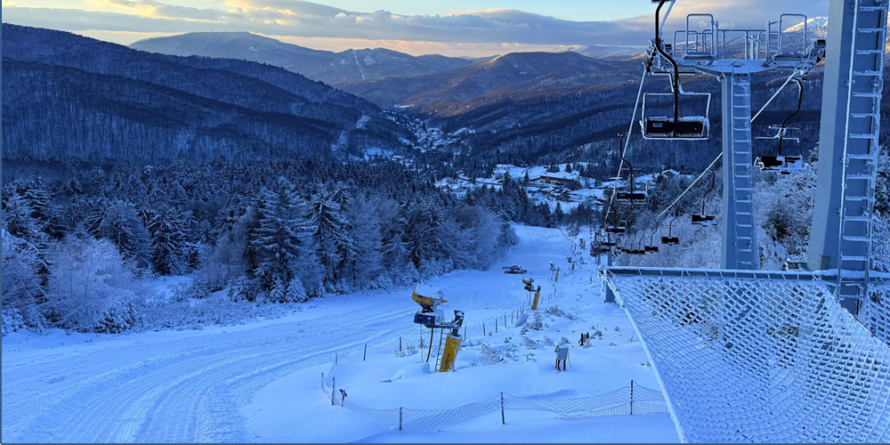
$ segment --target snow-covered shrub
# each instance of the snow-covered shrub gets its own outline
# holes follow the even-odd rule
[[[9,333],[21,330],[25,328],[24,320],[19,312],[16,308],[3,308],[0,314],[2,317],[2,337]]]
[[[533,340],[525,336],[522,337],[522,341],[523,347],[524,347],[528,349],[536,349],[537,347],[537,343]]]
[[[535,312],[534,316],[531,321],[526,324],[529,329],[536,330],[542,330],[547,329],[548,325],[544,323],[543,318],[541,312]]]
[[[44,265],[38,254],[38,249],[30,243],[3,230],[2,235],[2,302],[4,311],[8,308],[15,309],[22,322],[32,327],[42,326],[44,318],[41,312],[45,296],[44,288],[40,284],[41,278],[38,273]]]
[[[547,347],[555,345],[552,339],[548,336],[545,335],[542,341],[542,344]]]
[[[544,312],[550,315],[561,317],[565,314],[564,313],[561,309],[559,309],[558,305],[553,305],[555,306],[548,307]]]
[[[297,279],[293,279],[289,284],[285,295],[284,302],[293,303],[299,303],[304,302],[308,300],[308,296],[306,291],[301,280]]]
[[[229,299],[234,302],[243,301],[252,301],[256,298],[257,290],[255,283],[250,280],[246,277],[238,277],[230,283],[227,293]]]
[[[47,309],[53,316],[58,326],[79,331],[119,332],[129,328],[134,320],[131,302],[135,301],[135,295],[131,290],[131,272],[125,268],[120,254],[116,246],[108,241],[70,236],[63,242],[54,245],[49,254],[50,272],[47,296]]]
[[[562,336],[559,342],[559,346],[563,346],[568,345],[572,342],[567,338],[568,337]]]
[[[496,364],[505,361],[501,353],[495,349],[488,346],[482,343],[482,351],[479,357],[479,363],[485,366]]]
[[[394,351],[393,354],[399,357],[407,357],[418,353],[418,349],[416,347],[413,343],[409,343],[403,347],[402,351]]]

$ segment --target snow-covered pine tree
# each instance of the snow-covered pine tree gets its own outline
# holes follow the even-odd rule
[[[347,260],[350,264],[352,285],[356,287],[364,287],[369,283],[374,281],[384,269],[382,249],[381,219],[377,212],[376,204],[366,195],[360,195],[352,200],[346,214],[349,225],[351,249],[347,251]]]
[[[332,283],[337,281],[342,263],[346,257],[348,250],[353,249],[349,244],[348,223],[341,211],[341,204],[337,202],[344,190],[338,186],[320,185],[312,196],[304,214],[311,234],[316,246],[316,254],[324,269],[325,282]]]
[[[250,244],[257,254],[257,264],[253,273],[259,281],[260,288],[277,296],[279,302],[284,301],[287,285],[295,278],[297,266],[301,259],[312,254],[306,250],[309,226],[301,214],[304,210],[301,202],[288,181],[281,177],[275,186],[274,190],[266,189],[262,192],[262,199],[257,201],[257,227],[248,235]]]
[[[109,205],[105,204],[96,207],[87,220],[89,233],[96,237],[110,240],[118,249],[124,260],[133,261],[138,268],[148,268],[150,261],[151,238],[134,206],[122,201],[115,201]]]
[[[183,255],[184,250],[187,246],[184,223],[180,214],[174,208],[165,208],[154,212],[146,227],[152,237],[151,250],[151,262],[153,270],[160,275],[178,275],[183,273],[187,270]]]

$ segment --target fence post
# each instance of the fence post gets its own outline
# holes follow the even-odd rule
[[[496,316],[495,321],[495,333],[499,332],[498,331],[498,319]]]
[[[399,340],[399,352],[402,352],[402,338],[400,335]]]
[[[363,362],[366,361],[367,349],[367,343],[365,343],[364,348],[363,358]]]
[[[634,382],[635,381],[631,380],[631,384],[630,403],[630,415],[633,415],[633,404],[634,386]]]
[[[482,324],[483,330],[483,336],[487,335],[486,334],[485,327],[484,323]]]
[[[323,391],[324,387],[324,374],[322,371],[321,376],[321,388]]]
[[[501,392],[500,395],[500,400],[502,419],[502,424],[505,424],[504,405],[504,401],[503,392]]]
[[[399,429],[401,432],[403,428],[402,423],[403,425],[403,409],[401,406],[399,409]]]
[[[468,327],[464,326],[464,333],[463,338],[466,339],[466,336],[467,328]]]
[[[335,396],[336,386],[335,377],[332,377],[332,386],[333,384],[332,390],[331,405],[334,406],[335,406]]]
[[[507,328],[506,313],[504,316],[504,321],[505,329]]]

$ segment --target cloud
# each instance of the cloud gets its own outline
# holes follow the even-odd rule
[[[506,44],[520,47],[582,45],[647,45],[654,31],[654,16],[650,15],[615,21],[572,21],[511,9],[448,12],[440,15],[404,15],[387,11],[357,12],[299,0],[217,0],[209,3],[212,7],[193,7],[167,4],[152,0],[91,0],[95,10],[25,7],[4,3],[4,21],[14,23],[80,32],[88,31],[174,33],[178,32],[207,31],[209,26],[218,31],[243,31],[296,38],[313,38],[370,41],[439,43],[453,47],[478,45],[496,48]],[[709,11],[714,13],[722,28],[763,28],[767,18],[775,19],[770,12],[775,0],[750,0],[743,5],[723,0],[682,0],[673,10],[668,31],[684,24],[685,13]],[[827,0],[782,0],[782,11],[797,10],[812,16],[827,14]]]

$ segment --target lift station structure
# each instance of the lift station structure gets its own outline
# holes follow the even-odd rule
[[[661,9],[669,1],[657,0],[656,35],[649,50],[650,62],[647,68],[650,75],[669,76],[674,97],[674,117],[652,118],[647,116],[645,104],[641,124],[644,137],[651,139],[676,140],[708,140],[710,124],[708,116],[680,116],[679,102],[681,98],[705,93],[688,93],[682,90],[679,76],[701,74],[714,76],[722,82],[723,200],[723,242],[721,251],[722,267],[726,269],[757,270],[760,266],[754,214],[752,171],[753,165],[752,116],[752,75],[775,70],[789,70],[802,78],[825,56],[825,41],[808,39],[808,17],[798,14],[782,14],[776,22],[768,22],[765,29],[723,29],[712,14],[688,14],[685,21],[686,28],[674,31],[670,44],[664,39]],[[801,24],[800,31],[786,32],[788,28],[797,23]],[[672,125],[673,131],[662,130]]]

